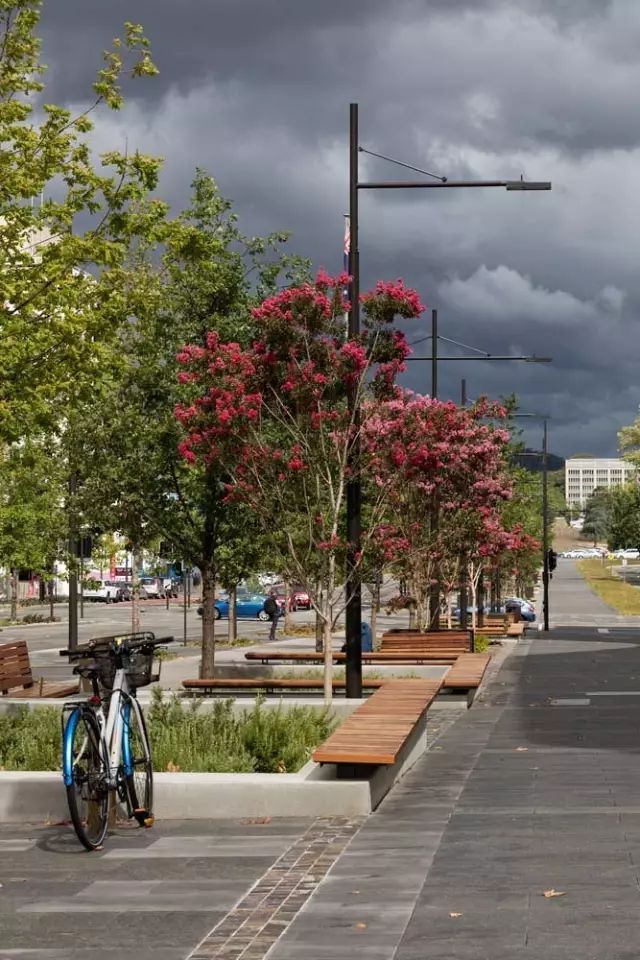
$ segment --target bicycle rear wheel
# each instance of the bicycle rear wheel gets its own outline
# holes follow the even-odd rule
[[[133,698],[126,698],[123,707],[123,762],[125,778],[132,814],[141,826],[151,827],[154,821],[153,810],[153,772],[150,746],[143,714],[138,702]]]
[[[107,831],[109,798],[108,783],[108,768],[103,754],[99,724],[92,712],[78,708],[71,713],[63,734],[64,756],[63,770],[68,803],[73,826],[80,842],[90,851],[100,847]]]

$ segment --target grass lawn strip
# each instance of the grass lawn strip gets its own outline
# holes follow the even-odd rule
[[[608,565],[597,559],[587,559],[577,562],[577,568],[593,591],[621,615],[640,615],[640,589],[627,583],[619,577],[611,573]]]

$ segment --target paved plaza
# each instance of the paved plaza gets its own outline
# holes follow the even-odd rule
[[[201,821],[159,824],[151,831],[120,829],[96,855],[82,852],[69,826],[36,824],[0,828],[0,960],[113,960],[127,956],[148,960],[262,960],[351,960],[357,955],[375,960],[510,960],[518,955],[538,960],[636,960],[640,955],[640,660],[636,622],[618,617],[587,589],[571,562],[561,562],[552,582],[551,634],[531,632],[517,644],[470,710],[457,712],[455,722],[442,723],[429,751],[367,820]]]

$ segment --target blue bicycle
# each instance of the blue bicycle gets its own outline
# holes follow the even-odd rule
[[[60,656],[68,656],[70,662],[79,662],[73,672],[91,681],[93,693],[85,702],[69,702],[64,705],[62,718],[63,776],[72,823],[80,842],[90,851],[102,846],[107,831],[110,807],[116,803],[143,827],[153,826],[153,774],[151,750],[143,714],[136,696],[136,689],[159,679],[159,673],[153,674],[154,654],[157,648],[172,641],[174,637],[156,638],[152,632],[98,638],[85,645],[60,651]]]

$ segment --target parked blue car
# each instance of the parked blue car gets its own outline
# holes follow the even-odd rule
[[[237,619],[258,619],[262,621],[269,621],[269,616],[264,609],[264,605],[267,595],[259,594],[238,598],[236,605],[237,615]],[[225,597],[215,601],[215,619],[228,618],[229,614],[229,599]],[[198,607],[198,614],[202,616],[202,607]]]

